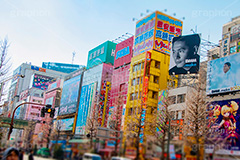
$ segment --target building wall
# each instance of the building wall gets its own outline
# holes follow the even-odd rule
[[[146,121],[151,119],[152,115],[157,108],[158,98],[158,90],[162,90],[167,88],[167,82],[169,78],[168,72],[169,62],[170,58],[168,54],[164,54],[153,50],[151,50],[151,55],[150,76],[150,80],[149,78],[147,101],[148,109],[146,112]],[[125,121],[124,123],[125,125],[124,129],[126,129],[127,125],[131,122],[131,115],[135,113],[137,108],[141,107],[141,99],[143,84],[142,86],[143,80],[144,70],[144,66],[143,64],[145,60],[145,53],[143,53],[132,58],[132,60],[130,70],[129,82],[127,98],[127,102],[125,116]]]
[[[28,103],[25,117],[26,120],[42,120],[42,117],[40,117],[41,113],[41,108],[44,106],[29,104]],[[29,101],[30,102],[43,104],[44,102],[44,98],[42,98],[30,96]]]

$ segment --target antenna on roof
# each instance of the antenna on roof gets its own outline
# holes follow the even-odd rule
[[[74,50],[72,53],[72,64],[73,64],[76,53]]]

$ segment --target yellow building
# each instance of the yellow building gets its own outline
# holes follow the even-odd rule
[[[129,82],[126,107],[124,127],[125,135],[129,134],[130,130],[132,130],[131,126],[136,119],[136,115],[140,115],[139,114],[141,107],[147,106],[145,116],[145,122],[151,121],[153,115],[157,110],[158,98],[158,94],[159,90],[167,89],[167,84],[169,77],[168,71],[170,59],[170,55],[156,51],[153,50],[149,51],[151,55],[150,61],[149,72],[147,71],[149,74],[144,75],[144,70],[146,55],[147,52],[138,55],[132,58],[130,70]],[[143,93],[144,83],[146,84],[147,88],[146,104],[143,101]],[[150,134],[148,131],[148,127],[144,125],[144,129],[143,131],[144,135]],[[134,142],[128,140],[126,143],[127,146],[132,146]],[[144,76],[149,78],[147,85],[144,81]]]

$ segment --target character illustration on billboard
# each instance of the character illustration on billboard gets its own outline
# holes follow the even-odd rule
[[[200,42],[200,38],[199,34],[195,34],[191,35],[175,37],[173,39],[172,46],[172,50],[170,63],[170,67],[169,73],[170,75],[177,74],[197,73],[199,70],[199,63],[200,57],[198,53],[199,51]]]
[[[212,128],[216,128],[218,132],[216,133],[220,133],[220,136],[223,140],[224,141],[231,146],[230,148],[225,148],[228,149],[233,149],[234,146],[234,150],[240,150],[240,148],[239,147],[236,148],[240,143],[239,139],[240,137],[239,133],[240,135],[239,126],[240,128],[239,119],[239,100],[237,99],[238,100],[234,100],[220,101],[215,103],[217,104],[213,104],[211,108],[212,108],[212,114],[213,116],[212,121],[213,125]]]

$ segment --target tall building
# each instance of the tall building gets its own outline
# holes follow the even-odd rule
[[[231,21],[223,25],[222,32],[222,40],[221,47],[222,51],[221,52],[221,56],[227,56],[233,54],[239,53],[240,51],[240,16],[238,16],[234,18],[233,17]]]
[[[157,109],[158,99],[158,91],[162,90],[167,88],[167,83],[169,79],[169,72],[168,74],[170,59],[171,41],[173,37],[181,35],[182,29],[182,21],[158,11],[156,11],[145,17],[137,22],[136,26],[133,57],[131,61],[129,81],[127,100],[125,120],[124,127],[126,135],[131,129],[131,122],[133,121],[134,115],[138,114],[141,109],[145,110],[142,115],[143,119],[144,128],[140,135],[141,138],[140,143],[148,143],[145,135],[149,135],[147,125],[144,124],[144,121],[151,121],[151,117],[153,116]]]

